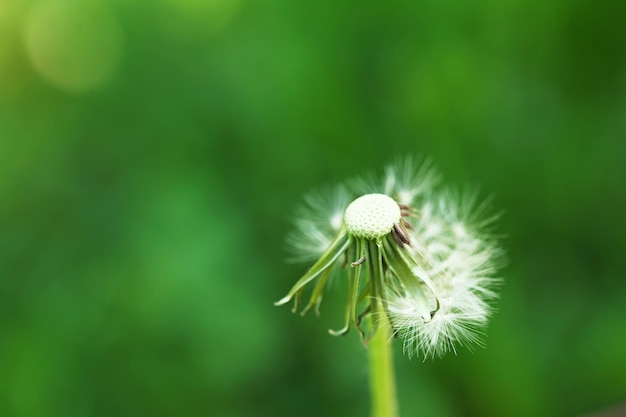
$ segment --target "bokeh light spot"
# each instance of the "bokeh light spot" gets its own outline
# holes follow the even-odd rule
[[[29,14],[24,33],[27,52],[32,64],[44,79],[55,86],[71,93],[82,93],[100,87],[110,79],[119,63],[122,50],[122,34],[113,14],[102,5],[91,1],[50,0],[37,3]]]

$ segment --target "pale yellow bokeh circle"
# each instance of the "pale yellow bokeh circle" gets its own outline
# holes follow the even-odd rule
[[[46,81],[61,89],[71,93],[82,93],[96,89],[109,81],[120,62],[123,36],[115,17],[103,4],[89,0],[44,0],[34,5],[27,17],[24,36],[29,59],[36,70]]]

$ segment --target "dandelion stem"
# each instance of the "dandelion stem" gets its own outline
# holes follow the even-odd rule
[[[390,327],[385,314],[381,314],[380,319],[384,318],[384,322],[379,322],[376,332],[369,344],[368,348],[369,352],[370,372],[371,407],[371,417],[397,417],[397,404],[393,358],[390,341]],[[380,303],[377,304],[380,312]]]

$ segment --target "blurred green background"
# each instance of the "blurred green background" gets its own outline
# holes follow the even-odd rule
[[[65,416],[363,416],[368,414],[366,352],[355,334],[333,339],[325,331],[340,322],[343,291],[329,293],[320,316],[300,317],[273,305],[306,268],[285,263],[284,237],[303,193],[353,176],[376,172],[393,159],[406,153],[432,156],[450,185],[479,186],[505,214],[498,226],[509,260],[497,312],[486,333],[487,349],[463,350],[442,360],[408,360],[395,345],[401,413],[405,416],[586,416],[626,403],[626,186],[626,3],[607,1],[420,1],[156,0],[152,1],[0,0],[0,417]]]

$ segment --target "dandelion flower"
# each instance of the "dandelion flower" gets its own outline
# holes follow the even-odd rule
[[[294,302],[293,312],[298,311],[304,291],[311,287],[308,300],[302,310],[302,315],[312,308],[318,312],[331,269],[342,267],[346,272],[348,286],[343,328],[329,331],[334,335],[345,335],[351,327],[356,327],[365,343],[373,336],[379,326],[390,326],[392,334],[401,337],[407,356],[434,357],[456,349],[457,345],[480,344],[480,335],[491,313],[490,301],[495,298],[494,286],[501,252],[496,240],[486,229],[496,218],[486,216],[488,203],[478,204],[474,195],[458,196],[448,190],[438,190],[439,177],[428,160],[420,164],[414,159],[407,159],[387,167],[381,184],[373,185],[360,181],[351,187],[339,186],[325,198],[319,195],[308,198],[295,223],[295,231],[287,238],[297,261],[316,261],[276,305]]]

